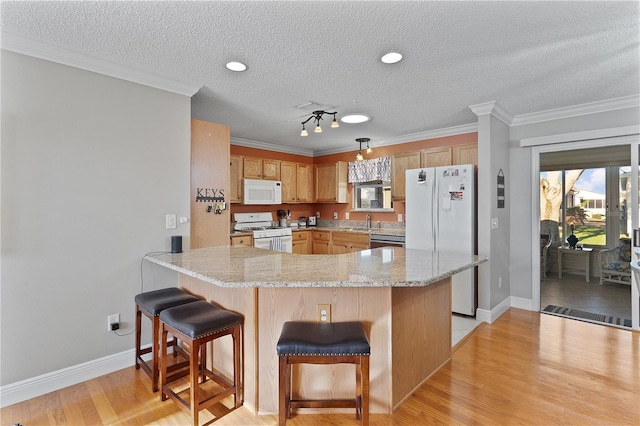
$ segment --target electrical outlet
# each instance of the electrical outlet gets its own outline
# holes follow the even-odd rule
[[[338,219],[338,214],[339,213],[335,212],[333,214],[333,219]]]
[[[173,229],[177,228],[176,219],[176,214],[166,214],[166,229]]]
[[[108,331],[113,331],[111,325],[114,324],[118,324],[118,328],[119,327],[120,319],[120,315],[119,313],[117,314],[113,314],[108,316],[107,332]]]
[[[329,304],[318,304],[317,307],[317,314],[318,322],[323,323],[330,323],[331,321],[331,305]]]
[[[398,222],[402,222],[403,220],[403,216],[402,214],[398,214]]]
[[[349,220],[350,214],[348,211],[346,214],[345,212],[345,219],[348,220]]]
[[[315,213],[316,217],[317,218],[319,219],[320,217],[320,212],[319,211]]]

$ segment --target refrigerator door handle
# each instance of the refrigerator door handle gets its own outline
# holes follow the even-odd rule
[[[433,235],[432,250],[435,251],[438,246],[439,236],[439,231],[438,227],[439,221],[439,208],[437,202],[432,202],[432,229]],[[436,195],[439,191],[438,186],[438,182],[435,180],[432,189],[431,199],[437,201]]]

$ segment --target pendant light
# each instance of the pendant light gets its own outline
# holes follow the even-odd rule
[[[363,161],[362,148],[362,144],[365,143],[367,144],[367,153],[371,153],[373,151],[372,150],[369,146],[369,144],[370,138],[357,138],[356,141],[359,145],[359,150],[356,156],[356,161]]]

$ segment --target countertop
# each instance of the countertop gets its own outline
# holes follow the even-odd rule
[[[387,247],[365,250],[353,253],[331,255],[311,255],[286,253],[245,246],[221,246],[191,250],[178,254],[167,253],[145,256],[146,260],[221,287],[416,287],[428,285],[485,262],[488,258],[482,258],[478,256],[391,247]]]

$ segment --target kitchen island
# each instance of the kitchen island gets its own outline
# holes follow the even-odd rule
[[[398,248],[380,248],[337,255],[302,255],[278,252],[243,246],[224,246],[197,249],[178,254],[161,254],[146,256],[146,260],[179,272],[180,287],[211,302],[244,315],[244,404],[258,414],[276,413],[278,409],[278,364],[275,348],[283,322],[290,320],[316,321],[318,304],[331,304],[331,321],[360,321],[365,325],[372,349],[370,360],[370,413],[390,413],[423,382],[451,357],[451,275],[473,267],[488,259],[474,256]],[[303,397],[324,398],[348,398],[354,393],[353,365],[324,366],[305,365],[293,372],[294,387]],[[215,346],[214,366],[227,374],[231,352],[230,341]]]

